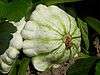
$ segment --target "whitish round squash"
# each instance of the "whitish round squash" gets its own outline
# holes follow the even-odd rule
[[[32,57],[32,62],[35,68],[40,71],[43,71],[56,64],[59,64],[65,61],[66,61],[72,57],[73,57],[80,52],[80,48],[81,36],[80,30],[77,26],[77,24],[74,18],[58,7],[53,5],[48,7],[44,5],[41,4],[40,3],[32,13],[30,17],[30,19],[26,24],[24,28],[21,33],[22,37],[24,38],[23,47],[23,51],[27,56]]]

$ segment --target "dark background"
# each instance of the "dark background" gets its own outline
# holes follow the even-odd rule
[[[82,16],[91,16],[96,18],[100,20],[100,0],[83,0],[82,2],[76,3],[75,7],[77,10],[79,15]]]

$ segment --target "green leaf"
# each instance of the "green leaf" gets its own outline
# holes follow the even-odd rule
[[[28,66],[29,64],[30,59],[26,57],[24,57],[21,61],[18,73],[18,75],[26,75]]]
[[[100,75],[100,60],[96,65],[96,70],[95,75]]]
[[[85,20],[88,24],[89,25],[97,32],[100,34],[100,21],[97,19],[91,17],[87,17],[86,19],[85,17]]]
[[[80,51],[78,59],[79,58],[80,59],[84,58],[88,58],[91,57],[87,54],[85,54],[81,52]]]
[[[81,19],[77,18],[77,22],[78,26],[79,27],[82,34],[81,33],[82,37],[82,42],[83,40],[82,46],[84,47],[82,47],[85,52],[87,52],[89,48],[89,44],[88,31],[87,23],[83,22]]]
[[[16,59],[13,65],[12,66],[12,67],[8,75],[18,75],[19,64],[19,60],[17,59]]]
[[[42,3],[48,5],[56,4],[61,3],[70,2],[74,2],[81,1],[83,0],[41,0]]]
[[[7,5],[2,1],[0,1],[0,17],[4,17],[6,13],[6,9]]]
[[[17,21],[15,20],[20,20],[22,17],[26,15],[28,8],[29,6],[30,8],[31,2],[30,4],[30,0],[14,0],[14,1],[8,4],[7,16],[6,14],[7,18],[7,19]]]
[[[78,16],[77,15],[75,9],[71,7],[67,7],[69,8],[66,8],[67,13],[74,17]]]
[[[94,64],[96,60],[96,58],[94,57],[91,57],[87,58],[83,58],[78,60],[71,66],[70,67],[68,71],[67,75],[88,75],[88,74],[90,70]]]
[[[31,7],[31,0],[12,0],[11,2],[7,3],[5,1],[5,3],[1,1],[0,2],[0,17],[7,18],[9,20],[18,21],[24,16],[27,14],[29,7]]]
[[[22,57],[21,59],[17,59],[16,61],[12,66],[11,70],[8,75],[26,75],[28,66],[29,64],[30,59],[27,57]]]
[[[12,38],[13,37],[11,33],[17,32],[15,31],[17,30],[15,26],[14,26],[10,23],[7,21],[3,22],[0,22],[0,55],[4,53],[7,48],[9,47],[9,43]]]
[[[43,0],[32,0],[33,5],[41,4],[41,1]]]

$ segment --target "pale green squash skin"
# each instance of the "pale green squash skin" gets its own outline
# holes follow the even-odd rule
[[[56,6],[53,5],[48,7],[44,5],[41,4],[36,7],[36,9],[32,12],[32,16],[31,14],[30,19],[26,24],[23,30],[22,31],[22,37],[25,39],[23,45],[23,51],[27,56],[32,57],[32,61],[35,68],[40,71],[43,71],[47,69],[55,64],[59,64],[73,57],[78,53],[80,52],[80,48],[81,36],[80,30],[77,26],[75,19],[76,18],[74,18]],[[72,46],[69,48],[68,49],[65,45],[64,39],[65,41],[65,36],[69,33],[71,35],[72,39]]]

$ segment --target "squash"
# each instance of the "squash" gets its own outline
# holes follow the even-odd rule
[[[49,68],[55,65],[55,64],[59,64],[65,61],[67,61],[71,58],[76,56],[80,51],[81,35],[80,29],[79,29],[75,20],[75,18],[68,14],[64,11],[58,7],[53,5],[47,7],[47,6],[41,4],[40,3],[32,13],[30,17],[30,20],[26,23],[24,28],[23,29],[21,33],[23,40],[24,38],[23,47],[23,53],[30,57],[32,57],[32,62],[35,68],[39,71],[44,71]]]
[[[13,34],[13,37],[10,42],[9,47],[5,52],[5,53],[0,56],[0,64],[1,68],[0,71],[4,73],[8,73],[10,70],[15,60],[20,52],[19,51],[22,47],[23,49],[23,53],[27,55],[28,57],[32,57],[32,63],[37,70],[40,71],[44,71],[49,68],[52,67],[56,67],[60,65],[62,63],[69,60],[69,59],[77,57],[79,52],[80,52],[81,48],[80,49],[81,38],[81,34],[80,29],[79,29],[75,20],[75,18],[68,14],[64,11],[58,7],[53,5],[47,7],[47,6],[41,4],[40,3],[32,13],[29,21],[25,22],[25,18],[22,18],[19,22],[15,23],[16,22],[11,22],[13,25],[17,27],[17,31]]]

